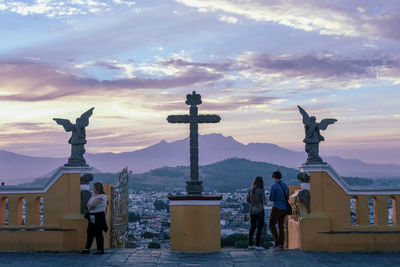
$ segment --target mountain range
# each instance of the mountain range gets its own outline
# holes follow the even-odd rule
[[[103,172],[114,173],[119,171],[126,166],[134,173],[142,173],[165,166],[173,167],[189,165],[189,138],[171,142],[162,141],[146,148],[130,152],[114,153],[85,154],[86,162]],[[296,168],[306,161],[306,153],[291,150],[268,143],[250,143],[246,145],[237,141],[231,136],[227,137],[220,134],[199,135],[199,165],[206,165],[236,157],[261,162],[266,162],[292,168]],[[50,172],[66,162],[67,158],[36,157],[21,155],[6,151],[0,149],[0,167],[2,171],[1,181],[12,184],[31,180]],[[393,164],[374,164],[366,163],[356,159],[345,159],[335,156],[322,156],[324,160],[330,164],[343,176],[374,178],[393,178],[400,177],[400,166]]]
[[[249,188],[253,180],[257,176],[263,177],[265,188],[269,188],[274,183],[271,174],[278,169],[282,172],[283,180],[290,185],[298,184],[301,182],[297,179],[298,169],[290,168],[269,163],[252,161],[246,159],[236,158],[230,158],[216,163],[200,166],[199,171],[200,180],[204,182],[204,192],[208,193],[221,192],[233,192],[244,189]],[[142,191],[158,191],[169,192],[173,194],[179,194],[185,191],[186,182],[190,176],[190,166],[178,166],[176,167],[163,167],[151,170],[147,172],[139,174],[129,173],[129,188],[135,192]],[[400,178],[373,179],[354,177],[342,177],[349,186],[365,187],[365,189],[376,188],[400,188]],[[114,184],[118,183],[119,173],[98,173],[94,170],[94,179],[91,183],[98,181],[107,184]],[[33,182],[21,184],[20,186],[27,187],[41,187],[48,181],[49,177],[36,178]]]

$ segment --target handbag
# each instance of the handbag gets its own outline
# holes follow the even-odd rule
[[[288,202],[289,198],[286,194],[286,192],[283,186],[278,181],[278,183],[281,187],[283,191],[284,195],[286,199],[286,205],[287,203],[286,207],[287,205],[286,211],[287,215],[292,215],[293,211],[292,213],[292,208],[290,204]]]

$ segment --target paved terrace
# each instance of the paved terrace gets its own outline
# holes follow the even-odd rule
[[[59,266],[167,266],[222,266],[226,267],[233,266],[308,266],[400,266],[400,253],[338,253],[316,252],[305,252],[297,250],[277,251],[266,250],[261,252],[242,249],[224,249],[220,252],[216,253],[207,253],[201,254],[172,252],[168,250],[120,249],[107,250],[105,255],[82,255],[78,253],[22,253],[16,252],[4,253],[0,253],[0,266],[44,266],[48,267]]]

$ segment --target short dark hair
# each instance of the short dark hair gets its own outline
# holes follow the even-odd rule
[[[277,179],[281,179],[282,177],[282,175],[280,171],[275,171],[274,173],[273,171],[272,177]]]

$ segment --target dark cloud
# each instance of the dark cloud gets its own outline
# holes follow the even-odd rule
[[[177,60],[166,60],[161,64],[184,68],[193,67],[207,68],[219,73],[225,73],[241,71],[249,71],[258,74],[278,74],[282,77],[272,82],[281,81],[285,79],[298,78],[304,78],[312,82],[306,87],[309,89],[321,88],[320,83],[316,84],[311,83],[316,80],[324,80],[328,82],[338,83],[342,86],[351,81],[358,81],[364,79],[376,79],[382,77],[400,74],[400,58],[396,55],[385,55],[368,58],[355,58],[336,54],[324,53],[320,53],[301,55],[275,55],[259,53],[251,53],[235,61],[231,61],[220,63],[205,63],[191,62],[179,59]],[[257,93],[271,93],[280,91],[282,89],[272,88],[262,90],[257,89]],[[285,92],[294,94],[298,93],[299,88],[285,88]],[[253,91],[249,88],[248,92]]]
[[[387,56],[383,57],[369,58],[355,58],[345,57],[337,55],[327,54],[294,55],[276,56],[267,54],[253,54],[240,63],[252,71],[268,73],[279,73],[288,78],[299,77],[326,79],[339,79],[344,78],[348,79],[375,78],[379,75],[381,69],[400,69],[400,62],[397,57],[391,58]]]
[[[400,14],[398,9],[396,10],[398,11],[393,14],[380,17],[379,18],[374,20],[374,24],[372,24],[372,28],[373,28],[376,34],[388,39],[399,40],[400,40],[400,32],[399,28],[400,22]]]
[[[212,73],[206,70],[199,68],[192,68],[185,70],[174,76],[169,76],[158,79],[154,78],[138,77],[126,79],[106,80],[98,80],[93,78],[81,77],[45,64],[26,62],[2,62],[0,65],[0,88],[11,88],[11,94],[4,95],[0,96],[0,99],[12,101],[42,101],[51,100],[66,96],[72,95],[96,93],[97,94],[104,91],[123,89],[164,89],[191,86],[213,82],[222,79],[224,75],[217,73]]]
[[[89,65],[91,66],[102,67],[112,70],[119,70],[123,69],[121,67],[116,65],[116,64],[112,62],[102,61],[97,61],[90,64]]]

